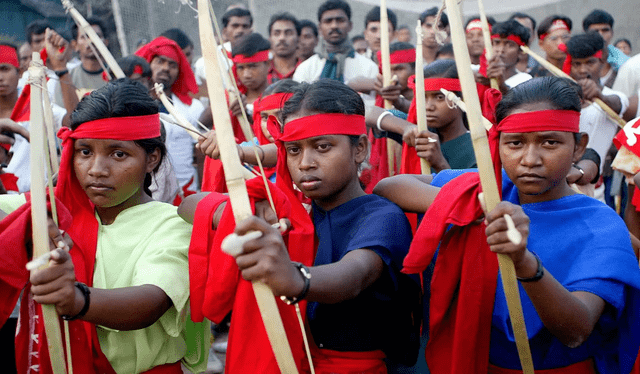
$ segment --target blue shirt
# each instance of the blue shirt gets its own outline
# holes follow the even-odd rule
[[[383,273],[379,279],[353,299],[334,304],[308,303],[308,321],[315,343],[321,348],[339,351],[370,351],[383,349],[393,332],[393,325],[394,307],[399,304],[399,285],[409,277],[400,273],[403,260],[408,252],[412,236],[410,225],[401,209],[386,199],[376,195],[366,195],[351,200],[329,211],[325,211],[313,204],[313,221],[319,241],[314,266],[336,263],[351,251],[359,249],[368,249],[379,255],[385,265]]]
[[[528,239],[528,248],[539,256],[547,272],[571,292],[584,291],[600,296],[606,303],[605,310],[588,339],[578,348],[569,348],[563,344],[545,328],[524,288],[519,284],[524,316],[535,369],[561,368],[593,357],[599,373],[628,373],[635,361],[640,343],[640,270],[631,246],[628,230],[618,215],[603,203],[584,195],[577,194],[550,201],[521,205],[530,220],[530,233]],[[502,285],[498,282],[495,299],[492,323],[490,362],[497,366],[510,369],[521,369]],[[519,205],[518,190],[503,171],[503,199]],[[432,184],[440,186],[465,171],[443,171],[436,176]]]

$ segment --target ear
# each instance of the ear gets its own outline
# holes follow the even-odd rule
[[[579,138],[575,145],[574,149],[573,158],[573,163],[577,163],[581,158],[586,150],[589,139],[589,137],[587,133],[580,133]]]
[[[147,158],[146,173],[150,173],[154,171],[154,170],[159,164],[161,160],[161,153],[159,148],[156,148],[152,153],[148,154],[147,153]]]
[[[358,142],[355,147],[355,160],[357,165],[361,164],[365,161],[369,154],[369,141],[367,135],[360,135]]]

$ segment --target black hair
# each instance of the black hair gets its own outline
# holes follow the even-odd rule
[[[355,36],[351,38],[351,42],[354,43],[357,41],[362,40],[366,40],[363,35],[359,34],[360,35],[355,35]]]
[[[117,61],[118,64],[123,71],[126,76],[130,78],[134,71],[137,66],[141,67],[142,71],[142,77],[151,78],[152,72],[149,63],[144,59],[136,55],[131,55],[118,59]]]
[[[232,45],[232,56],[234,57],[239,54],[249,57],[254,55],[259,52],[269,50],[271,46],[268,40],[264,39],[260,34],[256,33],[251,33],[251,34],[244,36]]]
[[[509,18],[509,20],[514,20],[517,18],[525,18],[529,19],[532,23],[532,28],[535,32],[536,28],[536,26],[537,24],[535,19],[531,16],[525,13],[519,12],[514,12]]]
[[[88,17],[86,20],[90,26],[98,26],[102,32],[104,38],[107,38],[107,31],[106,27],[104,23],[100,18],[94,17]],[[71,30],[72,38],[73,40],[77,40],[78,36],[78,27],[76,23],[73,23]]]
[[[158,114],[158,106],[148,93],[147,89],[140,83],[126,78],[109,81],[105,86],[94,91],[89,95],[83,98],[72,113],[70,128],[74,130],[83,123],[99,119]],[[167,152],[164,140],[162,136],[155,138],[137,140],[133,141],[148,154],[153,153],[157,148],[160,152],[160,161],[153,172],[157,172]],[[151,173],[146,174],[144,184],[144,192],[151,196],[150,188],[152,181]]]
[[[597,32],[587,32],[589,33],[575,35],[566,43],[567,49],[567,53],[574,58],[586,58],[592,56],[605,48],[605,42],[601,35]]]
[[[295,113],[303,111],[314,113],[338,113],[350,115],[356,114],[364,116],[365,112],[364,102],[357,92],[341,82],[329,79],[322,79],[310,84],[306,83],[300,83],[293,95],[285,104],[282,110],[281,115],[282,122],[284,123],[288,117]]]
[[[507,21],[495,24],[492,28],[492,34],[497,34],[501,37],[507,37],[513,35],[519,37],[523,42],[527,42],[531,36],[529,30],[524,26],[515,20],[507,20]]]
[[[438,7],[433,7],[426,10],[422,13],[420,14],[419,19],[421,23],[425,23],[426,19],[426,18],[431,16],[436,17],[436,16],[438,12]],[[441,15],[440,21],[442,25],[442,27],[446,27],[450,24],[449,23],[447,15],[443,12]],[[437,25],[435,25],[439,27],[441,26]]]
[[[28,24],[25,30],[25,32],[27,39],[27,43],[31,44],[33,35],[40,35],[45,33],[47,28],[53,29],[53,28],[49,21],[45,19],[38,19]]]
[[[332,10],[343,10],[347,16],[348,20],[351,20],[351,9],[348,3],[342,0],[327,0],[319,6],[317,14],[318,22],[320,22],[324,12]]]
[[[300,28],[301,30],[306,27],[310,28],[317,39],[318,35],[318,29],[315,23],[309,20],[306,19],[304,20],[299,21]]]
[[[451,43],[447,43],[443,45],[437,50],[435,58],[436,57],[437,58],[442,55],[449,55],[454,56],[454,52],[453,47]]]
[[[542,35],[548,33],[548,31],[551,27],[555,21],[559,20],[563,21],[571,31],[572,27],[572,23],[571,19],[563,15],[552,15],[542,20],[538,28],[537,33],[539,39]]]
[[[267,87],[264,91],[262,95],[264,97],[268,96],[272,94],[283,93],[293,93],[298,87],[301,84],[291,79],[284,79],[273,83]]]
[[[409,26],[407,25],[403,25],[405,24],[398,26],[397,31],[405,29],[409,30]]]
[[[159,35],[167,38],[174,41],[178,44],[181,49],[184,49],[190,46],[193,47],[194,45],[193,43],[186,33],[178,28],[173,28],[165,31]]]
[[[476,15],[469,17],[465,23],[464,29],[465,28],[466,30],[466,28],[469,24],[470,23],[475,20],[481,20],[480,15]],[[497,23],[496,22],[495,18],[491,16],[487,16],[487,21],[490,26],[492,26]]]
[[[608,24],[612,29],[614,25],[614,18],[608,12],[599,9],[595,9],[590,13],[583,19],[583,29],[586,33],[590,26],[594,24]]]
[[[381,10],[378,5],[370,10],[367,14],[365,18],[364,24],[365,30],[370,22],[380,22]],[[387,9],[388,20],[392,26],[395,31],[397,28],[397,17],[395,13],[391,10]]]
[[[273,24],[278,21],[287,21],[292,23],[295,29],[298,36],[300,36],[302,28],[300,23],[294,15],[288,12],[282,12],[272,16],[269,23],[268,30],[270,36]]]
[[[512,111],[525,104],[548,103],[553,110],[569,110],[579,112],[581,111],[581,102],[582,92],[580,86],[576,83],[568,79],[550,76],[546,77],[537,77],[522,83],[510,89],[497,106],[496,111],[496,118],[498,123],[508,116]]]
[[[233,8],[224,13],[222,17],[222,22],[223,28],[226,28],[232,16],[233,17],[249,17],[250,25],[251,27],[253,24],[253,18],[250,11],[242,8]]]
[[[614,46],[618,44],[619,42],[623,42],[627,44],[628,45],[630,49],[632,49],[632,45],[629,39],[625,38],[620,38],[616,40],[615,43],[613,43]]]

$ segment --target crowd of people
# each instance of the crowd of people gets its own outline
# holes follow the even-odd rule
[[[5,373],[53,373],[49,346],[59,344],[75,373],[338,373],[524,373],[506,287],[500,282],[497,254],[507,255],[515,267],[533,368],[540,373],[640,373],[640,265],[640,194],[635,187],[640,181],[640,59],[627,38],[614,39],[614,19],[607,11],[595,9],[585,15],[580,32],[568,16],[558,13],[539,20],[519,12],[500,22],[488,16],[492,54],[488,56],[481,16],[463,19],[465,40],[452,40],[448,14],[432,7],[419,15],[423,36],[418,57],[411,27],[400,25],[393,10],[387,11],[389,41],[383,38],[380,6],[365,14],[363,34],[349,37],[355,23],[348,1],[327,0],[317,9],[317,20],[300,20],[288,12],[273,14],[263,35],[253,27],[254,16],[243,3],[230,6],[222,16],[218,51],[195,58],[193,42],[182,29],[169,29],[117,62],[125,78],[106,62],[82,27],[56,31],[45,18],[27,25],[23,46],[0,42],[0,249],[4,261],[0,271],[2,366]],[[45,95],[49,95],[61,166],[54,178],[48,227],[49,265],[29,272],[26,264],[35,259],[31,217],[31,132],[30,107],[34,52],[39,54],[46,72]],[[477,167],[478,151],[464,107],[459,69],[469,69],[474,76],[502,202],[487,209]],[[225,183],[225,161],[237,152],[254,216],[236,221],[234,182]],[[265,283],[274,294],[288,346],[269,335],[272,318],[265,317],[251,283]],[[68,346],[47,335],[41,305],[54,305]],[[210,97],[206,69],[217,65],[226,97]],[[224,365],[215,357],[211,324],[228,328],[228,341],[216,349],[226,355]],[[85,20],[108,48],[107,28],[101,19],[90,17]],[[215,127],[231,124],[235,146],[222,146]],[[231,256],[223,240],[232,234],[248,238]],[[471,64],[462,67],[451,43],[465,43]],[[537,41],[546,64],[524,51]],[[416,101],[418,87],[425,89],[424,114]],[[389,43],[389,66],[383,66],[383,44]],[[417,129],[424,115],[429,130]],[[415,82],[421,68],[425,82]],[[382,79],[387,67],[392,79]]]

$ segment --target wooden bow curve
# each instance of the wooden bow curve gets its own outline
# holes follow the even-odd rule
[[[486,130],[483,124],[479,98],[474,78],[470,67],[471,63],[465,38],[460,8],[457,0],[446,0],[446,6],[449,11],[449,19],[451,27],[451,35],[457,68],[467,108],[467,116],[484,197],[487,210],[492,211],[501,200],[490,153]],[[527,374],[534,372],[533,363],[521,305],[519,289],[516,277],[514,265],[510,257],[503,254],[497,254],[501,278],[504,289],[517,348],[523,372]]]
[[[218,45],[215,39],[209,8],[209,0],[198,0],[200,40],[205,61],[205,73],[207,80],[207,86],[220,151],[220,159],[223,165],[227,187],[235,221],[239,222],[251,216],[252,212],[245,182],[242,175],[242,165],[239,158],[229,114],[229,109],[226,103],[225,91],[220,73],[220,66],[217,55]],[[261,316],[279,368],[282,373],[298,373],[297,369],[273,293],[268,286],[260,282],[253,282],[252,285]]]

